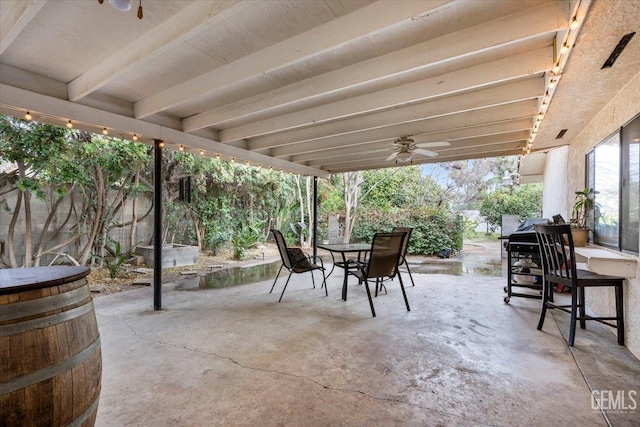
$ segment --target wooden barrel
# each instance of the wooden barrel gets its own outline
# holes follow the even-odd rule
[[[86,279],[90,270],[85,267],[36,267],[32,268],[0,270],[0,424],[11,426],[94,426],[101,385],[101,355],[99,335],[92,300]]]

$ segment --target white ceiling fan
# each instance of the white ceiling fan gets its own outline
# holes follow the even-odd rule
[[[438,156],[439,153],[429,150],[423,149],[427,147],[437,147],[448,146],[451,144],[446,141],[432,142],[420,143],[416,144],[414,140],[405,136],[403,136],[393,142],[393,146],[390,150],[395,151],[384,160],[389,161],[396,160],[396,162],[410,162],[412,159],[412,155],[415,154],[432,157]]]

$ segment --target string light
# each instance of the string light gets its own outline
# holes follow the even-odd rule
[[[161,141],[158,143],[158,147],[160,148],[164,148],[164,144],[165,145],[163,141]]]
[[[66,127],[70,129],[73,128],[73,124],[71,120],[68,120],[67,125],[66,123]]]
[[[220,160],[220,154],[218,153],[216,153],[216,160]]]
[[[179,151],[183,152],[184,150],[184,146],[182,145],[179,146]]]
[[[560,50],[560,54],[564,54],[568,52],[569,48],[569,47],[566,43],[564,44],[563,45]]]
[[[571,22],[570,24],[570,28],[575,30],[576,29],[580,26],[580,22],[574,17]]]
[[[558,74],[560,72],[560,68],[559,64],[555,64],[553,68],[552,67],[552,71],[554,74]]]
[[[29,111],[27,111],[24,117],[24,119],[29,121],[33,118]]]
[[[199,153],[200,153],[201,156],[204,156],[204,150],[200,149]]]
[[[106,127],[104,129],[103,127],[102,134],[104,135],[108,135],[108,131]]]
[[[551,89],[555,87],[555,80],[550,80],[548,86]]]
[[[138,136],[134,133],[132,138],[135,142],[136,141],[138,140]]]
[[[233,156],[231,159],[232,164],[233,163],[235,163],[235,159]]]

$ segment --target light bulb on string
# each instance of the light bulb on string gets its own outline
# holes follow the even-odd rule
[[[184,146],[182,145],[179,146],[179,151],[183,152],[184,150]]]
[[[68,120],[67,124],[66,122],[66,127],[69,129],[73,128],[73,124],[71,120]]]
[[[104,129],[103,127],[102,134],[104,135],[108,135],[108,131],[106,127]]]
[[[32,120],[33,117],[32,116],[29,111],[27,111],[24,117],[24,119],[28,121]]]
[[[134,133],[132,137],[133,140],[136,141],[138,140],[138,136]]]

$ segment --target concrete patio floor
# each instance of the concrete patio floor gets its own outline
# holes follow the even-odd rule
[[[103,359],[102,388],[96,426],[359,426],[363,425],[398,426],[604,426],[608,423],[600,410],[592,408],[591,392],[578,361],[597,349],[598,342],[612,352],[612,366],[598,366],[600,389],[640,389],[638,360],[627,354],[628,362],[620,366],[616,352],[627,350],[617,345],[614,334],[604,327],[577,332],[576,348],[583,356],[572,354],[552,317],[548,319],[542,332],[536,330],[539,301],[514,297],[508,305],[503,302],[504,278],[465,273],[460,276],[437,274],[414,274],[416,287],[406,287],[411,310],[407,313],[397,281],[387,285],[389,292],[374,299],[377,317],[372,319],[364,287],[351,280],[348,302],[340,300],[341,275],[337,272],[329,278],[329,297],[320,288],[312,289],[309,274],[294,275],[280,304],[278,300],[285,278],[281,278],[270,295],[271,280],[229,288],[212,289],[166,284],[163,289],[163,310],[153,311],[151,287],[98,298],[94,301],[101,336]],[[614,425],[638,425],[640,409],[616,415]]]

